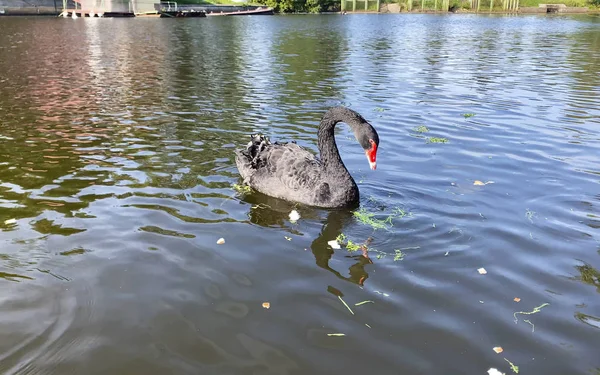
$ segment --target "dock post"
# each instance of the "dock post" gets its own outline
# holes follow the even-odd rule
[[[491,0],[490,5],[490,14],[493,10],[493,8],[494,0]]]
[[[380,0],[377,0],[377,6],[376,4],[377,8],[377,12],[380,12]]]
[[[356,11],[356,0],[352,0],[353,2],[353,6],[352,8],[353,12]]]
[[[365,0],[365,11],[369,10],[368,9],[368,4],[369,0]]]

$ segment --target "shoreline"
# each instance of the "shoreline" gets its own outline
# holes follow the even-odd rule
[[[560,11],[550,12],[544,7],[525,7],[512,11],[500,9],[490,10],[482,10],[478,11],[470,9],[460,9],[455,12],[440,10],[424,9],[426,10],[414,9],[410,11],[404,10],[390,11],[386,6],[382,6],[380,11],[367,11],[363,10],[351,11],[345,11],[345,15],[358,14],[445,14],[449,13],[460,14],[480,14],[484,15],[495,14],[507,14],[516,15],[520,14],[527,15],[536,14],[540,15],[545,14],[549,15],[600,14],[600,9],[585,7],[563,7]],[[58,10],[53,7],[37,7],[23,8],[9,7],[0,9],[0,17],[20,17],[32,16],[49,17],[54,16],[58,17],[62,12],[62,10]],[[156,15],[151,15],[142,13],[138,13],[134,17],[149,18]],[[336,14],[343,14],[339,11],[335,12],[322,12],[317,14],[331,15]],[[287,15],[313,14],[316,13],[291,13]]]

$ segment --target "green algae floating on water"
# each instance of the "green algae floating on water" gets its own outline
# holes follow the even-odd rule
[[[391,224],[391,217],[389,217],[384,220],[376,219],[374,213],[368,212],[366,209],[362,208],[360,210],[353,213],[356,218],[362,223],[370,226],[374,229],[388,229]]]
[[[540,312],[542,308],[547,306],[551,304],[545,303],[541,305],[536,307],[531,311],[529,312],[518,311],[520,312],[515,312],[513,315],[515,319],[515,324],[519,323],[518,322],[517,314],[530,315],[535,314]],[[524,322],[526,322],[532,325],[532,332],[534,332],[535,326],[530,320],[524,320]]]
[[[427,143],[447,143],[450,141],[446,138],[438,137],[430,137],[429,139],[428,137]]]
[[[365,209],[366,208],[362,208],[352,214],[363,224],[371,226],[374,230],[381,229],[388,229],[393,226],[392,220],[396,218],[402,218],[406,216],[412,216],[412,214],[402,209],[398,208],[394,209],[384,220],[375,218],[375,213],[370,212]]]
[[[232,187],[235,191],[241,194],[248,194],[252,192],[252,188],[251,187],[247,185],[233,184]]]
[[[511,367],[511,370],[516,373],[518,374],[519,372],[519,367],[514,365],[511,361],[506,358],[503,359],[508,362]]]
[[[404,259],[405,253],[398,249],[397,249],[393,251],[395,252],[395,253],[394,260],[395,261],[396,261]]]

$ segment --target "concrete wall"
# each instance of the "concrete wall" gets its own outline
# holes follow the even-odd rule
[[[63,11],[63,0],[34,0],[0,0],[0,15],[56,15]],[[81,1],[77,6],[78,9],[93,10],[97,13],[100,12],[128,12],[135,7],[135,11],[140,12],[145,12],[154,11],[153,3],[143,1],[131,0],[131,5],[129,0],[79,0]],[[73,0],[68,0],[67,8],[73,9],[75,5]]]
[[[36,15],[34,14],[46,15],[57,14],[56,9],[62,9],[62,0],[56,0],[56,8],[54,0],[30,0],[26,2],[21,0],[0,0],[0,15]]]

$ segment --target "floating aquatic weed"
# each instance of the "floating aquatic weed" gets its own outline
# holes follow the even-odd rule
[[[354,212],[354,216],[362,223],[371,226],[374,230],[379,229],[388,229],[393,226],[392,220],[395,218],[402,218],[406,216],[412,216],[412,214],[404,210],[399,208],[395,208],[390,215],[389,215],[383,220],[375,218],[375,213],[369,212],[364,207],[359,210]]]
[[[450,141],[446,138],[440,137],[430,137],[427,139],[427,143],[447,143]]]
[[[516,373],[518,374],[519,372],[519,367],[514,365],[513,363],[506,358],[503,359],[508,362],[511,367],[511,370]]]
[[[403,260],[405,256],[405,253],[398,249],[396,249],[394,250],[395,254],[394,257],[394,261],[396,261]]]
[[[340,245],[345,246],[348,251],[350,252],[354,252],[360,250],[368,250],[367,246],[372,240],[372,238],[368,238],[362,245],[360,245],[347,238],[346,234],[340,233],[342,234],[338,235],[334,241],[328,241],[331,242],[335,242],[339,246],[336,248],[340,248]],[[336,247],[331,246],[334,248]]]
[[[515,312],[513,315],[515,319],[515,324],[519,323],[518,322],[518,319],[516,315],[519,314],[530,315],[538,313],[542,310],[541,309],[549,305],[549,303],[545,303],[541,305],[536,307],[531,311],[529,312],[518,311],[520,312]],[[531,321],[527,320],[523,320],[531,325],[532,325],[532,332],[534,332],[534,325]]]
[[[422,125],[412,129],[416,132],[421,133],[429,132],[429,130],[426,126]]]
[[[351,252],[353,252],[357,251],[361,249],[361,245],[356,244],[354,243],[350,240],[349,239],[346,245],[346,249]]]
[[[369,303],[373,303],[375,302],[370,300],[366,300],[358,303],[355,303],[355,306],[358,306]]]
[[[383,112],[386,110],[383,108],[379,107],[375,107],[373,110],[377,112]]]
[[[247,185],[233,184],[232,187],[235,191],[241,194],[248,194],[252,192],[252,188],[251,187]]]
[[[388,223],[391,222],[391,218],[388,222],[389,219],[384,220],[376,219],[374,213],[368,212],[366,209],[362,208],[360,210],[353,213],[356,218],[362,223],[371,226],[374,230],[379,229],[388,229]]]
[[[379,251],[374,249],[371,249],[371,252],[375,252],[376,253],[376,257],[377,259],[381,259],[385,258],[388,254],[384,252]]]
[[[469,118],[475,116],[475,114],[473,113],[465,113],[461,115],[465,118]]]
[[[403,218],[407,216],[410,217],[412,217],[412,212],[404,211],[406,210],[397,207],[392,211],[396,219],[397,218]]]

